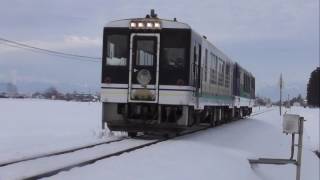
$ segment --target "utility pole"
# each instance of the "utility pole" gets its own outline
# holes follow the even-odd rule
[[[282,114],[282,95],[283,83],[282,72],[280,75],[279,87],[280,85],[280,107],[279,105],[280,117]]]
[[[290,109],[291,108],[290,95],[289,93],[288,96],[288,102],[287,100],[288,104],[288,107],[286,107]]]

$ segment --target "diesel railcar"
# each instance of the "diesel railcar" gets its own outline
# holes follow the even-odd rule
[[[134,136],[139,132],[152,133],[152,132],[165,134],[181,132],[193,126],[197,126],[201,123],[207,123],[213,126],[228,121],[250,115],[255,97],[255,79],[253,75],[227,56],[204,37],[200,35],[186,23],[178,22],[175,18],[172,20],[160,19],[153,11],[144,18],[136,18],[112,21],[104,27],[103,36],[103,54],[101,84],[102,118],[102,126],[114,131],[127,131],[129,136]]]

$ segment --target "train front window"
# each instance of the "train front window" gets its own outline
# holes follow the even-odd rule
[[[182,30],[178,30],[162,30],[161,35],[160,46],[160,50],[159,75],[160,73],[159,79],[159,83],[165,85],[188,85],[189,72],[188,67],[189,61],[188,63],[189,58],[187,54],[189,53],[190,39],[190,35],[188,31]]]
[[[113,66],[125,66],[127,65],[128,49],[128,40],[127,35],[109,35],[107,38],[107,50],[106,65]]]
[[[155,41],[153,40],[138,40],[137,43],[136,61],[136,65],[143,66],[153,66],[155,57]]]
[[[164,53],[164,59],[165,63],[168,67],[177,68],[183,69],[185,65],[185,49],[183,48],[165,48],[163,49]]]

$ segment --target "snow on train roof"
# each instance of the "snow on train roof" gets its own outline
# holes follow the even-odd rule
[[[163,19],[153,18],[133,18],[131,19],[125,19],[112,21],[108,23],[107,23],[105,27],[125,27],[125,28],[129,27],[129,23],[132,21],[140,21],[138,20],[147,21],[149,20],[154,21],[158,21],[161,23],[161,27],[164,28],[181,29],[191,29],[191,28],[188,24],[176,21]]]

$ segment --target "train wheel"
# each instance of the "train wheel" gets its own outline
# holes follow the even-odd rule
[[[128,136],[132,138],[136,137],[137,136],[137,132],[128,132]]]

